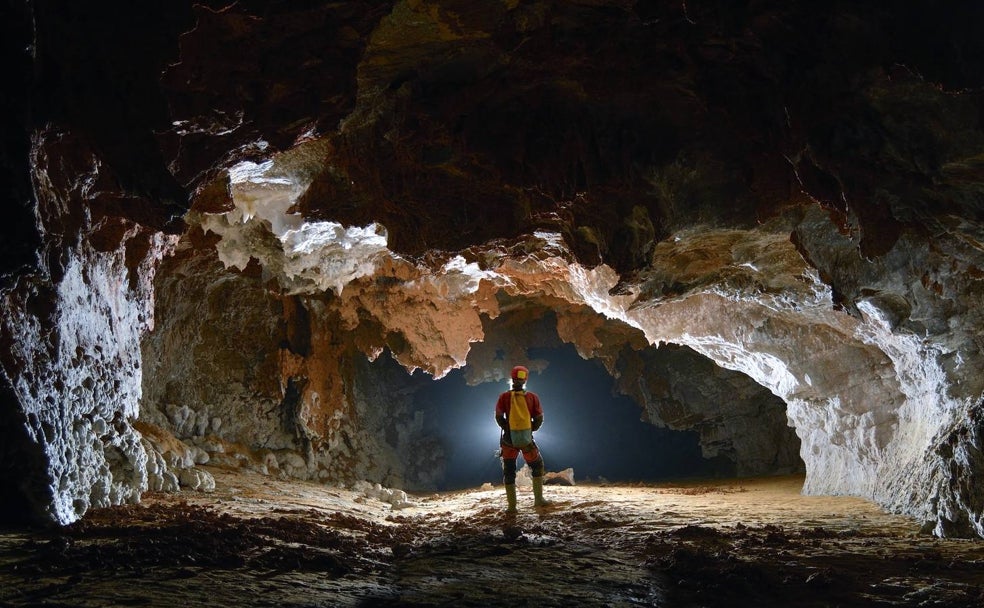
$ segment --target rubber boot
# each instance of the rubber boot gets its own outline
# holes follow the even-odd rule
[[[517,513],[517,507],[516,488],[515,484],[505,484],[504,487],[506,492],[507,500],[507,513]]]
[[[534,477],[532,479],[532,483],[534,495],[534,507],[544,507],[548,506],[552,503],[543,498],[543,477]]]

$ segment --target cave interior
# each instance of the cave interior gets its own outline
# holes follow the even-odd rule
[[[476,3],[457,0],[104,2],[91,5],[14,0],[2,27],[9,86],[0,103],[4,132],[0,171],[5,213],[0,244],[0,522],[58,531],[166,496],[219,496],[230,472],[329,488],[373,487],[404,499],[502,484],[493,407],[515,364],[527,366],[546,415],[537,439],[551,473],[571,469],[576,487],[792,477],[805,497],[856,497],[910,523],[912,534],[980,543],[984,530],[984,132],[984,9],[976,3],[791,2],[719,0],[675,2],[512,0]],[[955,603],[984,596],[979,581],[952,589]],[[531,537],[489,523],[506,542]],[[389,540],[391,560],[409,554]]]

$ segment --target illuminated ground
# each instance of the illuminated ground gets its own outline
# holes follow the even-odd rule
[[[95,511],[81,523],[57,532],[7,531],[0,535],[0,605],[9,606],[607,606],[980,606],[984,600],[984,541],[939,540],[919,534],[917,522],[880,512],[873,504],[856,498],[800,496],[800,477],[673,485],[547,487],[555,507],[537,514],[528,493],[520,493],[520,513],[514,519],[502,515],[504,500],[500,488],[412,497],[412,506],[400,510],[355,492],[213,469],[219,487],[214,494],[149,495],[142,505]]]

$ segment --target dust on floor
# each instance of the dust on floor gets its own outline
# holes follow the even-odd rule
[[[247,472],[212,469],[217,481],[216,493],[147,494],[142,504],[95,511],[74,525],[56,530],[11,530],[0,532],[0,605],[7,606],[412,606],[924,606],[955,607],[984,606],[984,541],[935,538],[920,534],[917,521],[884,513],[862,498],[801,496],[802,477],[680,484],[547,486],[550,508],[534,510],[529,492],[520,492],[520,513],[507,517],[500,487],[411,497],[410,507],[398,509],[355,491],[306,483],[280,481]]]

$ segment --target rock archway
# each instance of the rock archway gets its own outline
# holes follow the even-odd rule
[[[647,406],[657,399],[651,363],[625,360],[626,353],[664,343],[681,345],[725,368],[743,373],[784,401],[788,417],[802,444],[808,492],[860,495],[931,521],[933,503],[942,496],[933,447],[956,430],[973,402],[956,399],[946,378],[946,352],[907,328],[931,312],[930,288],[920,283],[902,289],[873,274],[862,295],[849,306],[835,302],[834,290],[820,278],[825,255],[834,263],[850,255],[851,243],[820,210],[798,209],[753,230],[692,228],[654,246],[651,266],[626,285],[606,264],[587,269],[570,253],[559,234],[546,232],[417,262],[389,252],[381,225],[360,228],[301,221],[288,211],[306,184],[292,179],[295,155],[287,155],[289,170],[250,165],[231,186],[233,210],[222,214],[202,214],[200,243],[207,258],[214,245],[222,264],[212,260],[214,286],[243,281],[282,315],[268,317],[269,330],[259,332],[270,364],[267,377],[280,376],[280,386],[299,386],[297,432],[315,443],[315,453],[333,461],[363,449],[369,429],[384,426],[349,394],[342,365],[358,352],[373,359],[386,350],[409,371],[421,369],[438,378],[472,359],[471,380],[504,378],[510,361],[527,360],[529,347],[559,341],[573,344],[583,357],[602,360],[628,393]],[[214,315],[222,318],[216,340],[233,342],[205,349],[216,354],[241,348],[238,323],[257,329],[248,312],[237,313],[230,301],[249,306],[250,298],[229,293],[223,296],[193,296],[187,302],[214,301]],[[929,272],[938,263],[903,236],[897,246],[874,265],[906,270],[916,253]],[[354,460],[341,465],[317,464],[307,474],[335,478],[362,471]],[[556,317],[556,337],[546,336],[529,322],[548,312]],[[192,334],[206,340],[218,323],[206,318]],[[294,294],[274,303],[269,286]],[[271,386],[269,406],[272,412],[283,389]],[[237,267],[241,274],[227,275],[221,266]],[[267,440],[255,437],[246,443],[265,446]],[[908,304],[923,300],[923,311]],[[200,318],[199,306],[188,311]],[[501,328],[489,329],[501,317]]]

